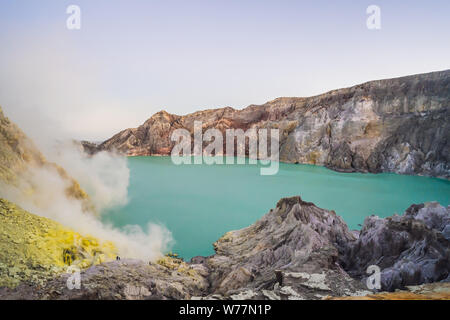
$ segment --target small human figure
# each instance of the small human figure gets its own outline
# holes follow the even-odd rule
[[[120,257],[118,256],[116,256],[116,261],[120,261]]]

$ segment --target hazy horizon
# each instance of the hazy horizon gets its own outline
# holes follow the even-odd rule
[[[450,43],[442,38],[450,29],[450,22],[446,15],[450,8],[449,1],[413,1],[406,3],[390,1],[342,1],[338,3],[321,1],[190,1],[144,1],[140,0],[58,1],[43,0],[38,2],[0,0],[0,38],[4,45],[0,53],[0,104],[7,115],[32,137],[56,134],[82,140],[101,141],[124,129],[138,126],[159,110],[181,115],[201,110],[230,106],[239,110],[251,104],[261,104],[279,97],[308,97],[370,81],[445,70],[449,69]],[[381,8],[381,30],[368,30],[366,8],[373,3]],[[67,30],[67,7],[73,4],[81,8],[81,30]]]

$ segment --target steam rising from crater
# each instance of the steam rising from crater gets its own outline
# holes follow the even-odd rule
[[[120,230],[102,222],[99,217],[90,212],[85,212],[82,201],[69,197],[66,191],[71,185],[71,180],[62,178],[55,167],[31,167],[20,176],[18,186],[2,186],[0,196],[16,203],[29,212],[49,218],[73,229],[83,235],[90,235],[105,241],[111,241],[116,245],[119,255],[124,257],[155,261],[168,249],[172,241],[171,233],[163,226],[149,223],[144,230],[139,226],[135,225],[125,227]],[[100,153],[91,157],[83,153],[79,145],[70,142],[56,144],[52,151],[47,150],[46,157],[64,168],[70,176],[79,182],[81,186],[89,195],[97,211],[101,214],[107,209],[126,204],[130,173],[125,157],[109,153]]]
[[[128,201],[128,190],[130,174],[125,157],[109,152],[102,152],[90,157],[84,153],[79,145],[70,141],[63,143],[59,143],[55,145],[48,155],[51,160],[69,171],[69,173],[82,187],[90,196],[97,210],[102,212],[113,207],[125,205]]]

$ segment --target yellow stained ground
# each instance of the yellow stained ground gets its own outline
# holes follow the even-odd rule
[[[80,268],[85,268],[115,258],[117,254],[115,246],[110,242],[102,241],[90,236],[84,236],[51,220],[29,213],[17,206],[0,198],[0,286],[14,286],[25,280],[40,282],[47,277],[66,270],[68,266],[75,265]]]
[[[406,287],[408,289],[403,291],[389,292],[385,292],[363,296],[335,297],[328,299],[335,300],[450,300],[450,283],[433,283],[417,286]]]

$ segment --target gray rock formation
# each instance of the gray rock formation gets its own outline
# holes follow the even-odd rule
[[[358,240],[349,243],[346,254],[341,257],[341,263],[348,273],[355,278],[365,278],[367,267],[371,265],[377,265],[381,270],[381,282],[382,290],[390,291],[410,285],[442,281],[449,278],[450,272],[450,240],[448,236],[448,231],[450,227],[450,206],[445,208],[435,202],[411,206],[402,216],[396,215],[383,219],[373,216],[366,218]]]
[[[182,300],[189,299],[193,296],[202,294],[207,291],[208,283],[205,278],[196,272],[194,268],[187,270],[179,270],[175,265],[171,266],[158,264],[149,264],[139,260],[124,259],[120,261],[109,262],[89,268],[81,273],[80,278],[81,289],[74,288],[70,290],[66,283],[72,275],[65,274],[47,283],[37,291],[35,286],[23,284],[14,289],[0,288],[0,299],[22,299],[31,300],[42,299],[47,300],[70,299],[93,300],[99,299],[106,300]]]
[[[425,223],[425,225],[431,229],[434,229],[442,233],[444,237],[448,240],[450,240],[450,207],[442,207],[439,203],[435,202],[428,203],[415,205],[410,206],[406,211],[404,215],[405,217],[414,219],[419,220]]]
[[[153,116],[138,128],[125,130],[99,145],[85,144],[87,152],[92,153],[102,150],[110,150],[115,149],[128,155],[169,155],[174,145],[170,138],[171,134],[175,129],[184,128],[192,132],[194,120],[203,121],[203,129],[216,128],[223,132],[230,128],[276,128],[280,129],[280,160],[285,162],[323,165],[336,170],[348,172],[393,172],[405,174],[416,174],[450,178],[450,71],[442,71],[399,78],[369,82],[349,88],[336,90],[317,96],[306,98],[279,98],[261,105],[252,105],[239,111],[229,107],[196,112],[185,116],[178,116],[162,111]]]
[[[124,259],[95,266],[81,272],[81,290],[68,290],[66,283],[70,275],[65,274],[48,282],[39,289],[24,282],[14,289],[0,288],[0,299],[210,299],[271,299],[282,300],[321,299],[328,297],[363,296],[371,293],[365,285],[366,268],[370,265],[378,265],[381,269],[382,290],[391,290],[424,283],[448,281],[450,272],[450,242],[445,236],[450,222],[450,207],[445,208],[436,203],[428,203],[412,206],[401,216],[396,215],[383,219],[373,216],[367,217],[359,236],[354,234],[335,212],[318,208],[314,204],[303,201],[299,196],[280,200],[276,207],[254,224],[244,229],[228,232],[214,244],[216,254],[210,257],[196,257],[188,264],[178,259],[166,258],[156,263],[147,264],[141,261]]]
[[[207,259],[204,265],[208,268],[212,292],[228,298],[250,297],[255,298],[282,299],[315,299],[329,295],[347,295],[364,289],[360,284],[349,277],[338,264],[339,252],[345,248],[348,242],[356,240],[342,219],[332,211],[321,209],[310,203],[304,202],[299,196],[280,200],[275,208],[252,226],[244,229],[228,233],[214,244],[216,255]]]

